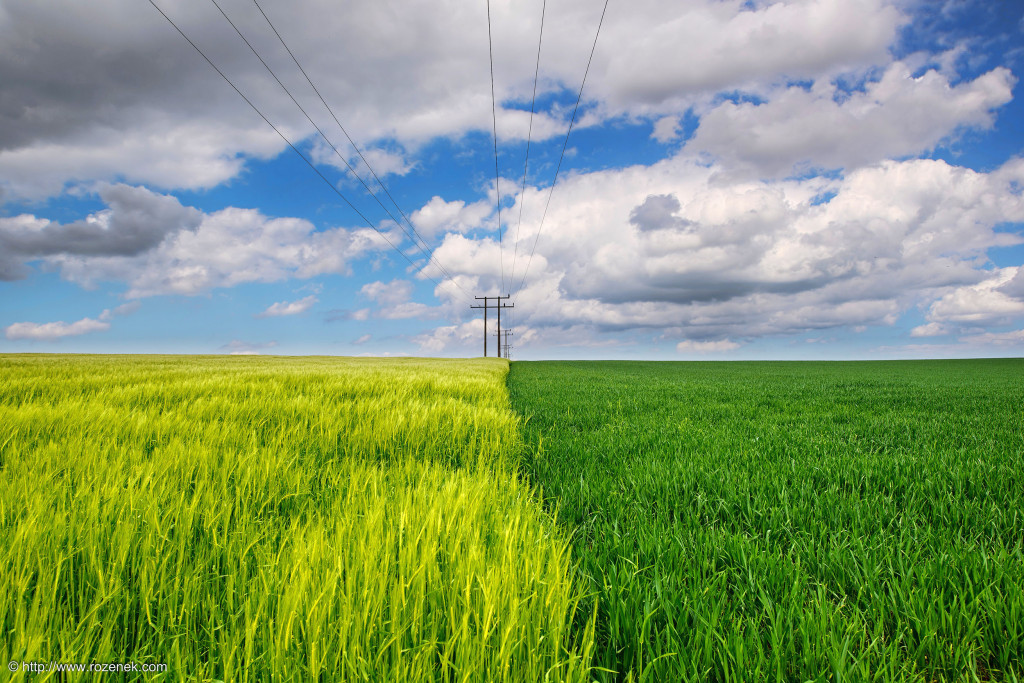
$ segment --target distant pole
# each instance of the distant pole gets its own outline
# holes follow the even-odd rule
[[[494,297],[486,296],[482,297],[478,296],[474,299],[484,301],[484,305],[471,305],[470,308],[475,309],[483,309],[484,313],[484,357],[488,356],[487,335],[487,310],[492,307],[498,309],[498,333],[499,337],[501,333],[500,314],[501,308],[509,308],[514,307],[514,304],[504,304],[501,300],[510,298],[509,295],[503,296],[498,295]],[[501,340],[499,338],[498,345],[497,356],[501,358]],[[488,302],[493,299],[496,303],[492,305]]]
[[[501,357],[501,336],[502,332],[500,323],[501,309],[504,308],[513,308],[515,304],[505,304],[500,301],[500,299],[508,299],[509,295],[504,297],[498,297],[499,300],[496,305],[498,316],[498,341],[499,345],[498,350],[498,356]]]
[[[499,336],[498,334],[499,353],[499,357],[510,358],[509,352],[510,348],[508,337],[515,333],[509,329],[504,329]]]

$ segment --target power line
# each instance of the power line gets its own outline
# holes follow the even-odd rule
[[[452,279],[450,274],[419,244],[414,237],[379,199],[311,117],[256,49],[227,14],[216,0],[210,0],[243,41],[292,101],[345,165],[349,171],[362,185],[367,192],[399,227],[427,259],[428,263],[433,262],[448,279]]]
[[[593,57],[600,32],[606,12],[609,0],[605,0],[604,7],[599,22],[586,68],[568,130],[564,141],[562,150],[546,203],[542,218],[523,277],[517,289],[521,289],[525,281],[546,218],[557,179],[564,157],[569,137],[573,128],[586,80]]]
[[[493,57],[493,44],[491,30],[491,21],[490,0],[487,0],[487,10],[491,88],[492,102],[492,123],[494,147],[495,171],[495,184],[497,215],[499,238],[499,260],[501,271],[501,289],[505,290],[505,283],[503,263],[501,210],[500,206],[501,200],[499,181],[498,158],[496,128],[496,106],[494,80]]]
[[[531,106],[531,113],[529,122],[528,137],[524,166],[523,182],[520,197],[520,203],[514,247],[514,253],[510,277],[510,281],[514,282],[515,271],[522,218],[522,213],[528,174],[528,165],[532,133],[532,123],[535,111],[537,89],[543,32],[546,9],[546,0],[543,0],[538,43],[534,85]]]
[[[315,84],[257,0],[252,0],[262,15],[271,29],[327,110],[337,125],[372,175],[377,183],[385,193],[423,246],[430,251],[429,258],[439,269],[451,281],[468,296],[470,293],[462,287],[440,263],[408,217],[383,182],[374,171],[371,165],[342,124]]]
[[[153,0],[148,1],[232,88],[279,136],[365,223],[372,229],[383,237],[386,242],[415,268],[416,264],[388,238],[387,234],[378,228],[325,176],[262,112],[216,65]],[[428,275],[424,275],[439,287],[441,286],[439,282]]]

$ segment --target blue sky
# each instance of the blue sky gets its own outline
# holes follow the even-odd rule
[[[510,294],[513,358],[785,359],[1024,356],[1024,115],[1019,81],[1024,70],[1024,5],[1017,2],[796,0],[775,2],[724,0],[610,0],[556,185],[554,176],[604,4],[601,0],[495,0],[491,2],[496,116],[492,112],[486,2],[304,1],[260,4],[330,106],[325,108],[252,0],[217,1],[314,121],[308,121],[220,13],[207,0],[154,0],[326,178],[326,184],[225,82],[149,3],[11,0],[0,6],[0,352],[211,353],[480,356],[484,325],[471,297]],[[542,6],[545,12],[535,115],[530,115]],[[394,199],[385,194],[337,125],[335,115]],[[499,231],[492,125],[497,131],[501,224]],[[339,155],[355,168],[390,214],[350,175]]]

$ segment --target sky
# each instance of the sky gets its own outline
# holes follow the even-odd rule
[[[264,0],[3,0],[0,4],[0,352],[480,356],[485,342],[479,297],[509,295],[501,324],[509,328],[512,359],[609,358],[665,360],[934,358],[1024,356],[1024,1],[1013,0],[490,0]],[[494,310],[488,318],[488,353],[495,354]]]

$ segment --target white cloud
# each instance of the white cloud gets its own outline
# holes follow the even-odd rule
[[[376,148],[362,150],[364,159],[378,176],[382,178],[388,175],[396,175],[403,176],[407,174],[414,168],[415,164],[410,162],[402,153]]]
[[[961,342],[968,344],[980,346],[996,346],[1005,347],[1009,346],[1024,347],[1024,329],[1003,332],[989,332],[965,336],[960,338]]]
[[[139,309],[140,305],[137,301],[123,304],[112,309],[104,309],[96,319],[87,317],[71,323],[60,321],[44,323],[24,322],[19,322],[8,325],[4,330],[7,340],[55,341],[64,337],[76,336],[109,330],[113,319],[118,316],[130,315]]]
[[[414,337],[412,341],[419,346],[422,351],[430,353],[453,352],[460,352],[472,355],[482,354],[483,332],[483,320],[480,318],[459,324],[439,327],[422,333]]]
[[[726,339],[727,340],[709,341],[699,341],[687,340],[677,343],[676,350],[681,353],[686,353],[691,352],[702,353],[723,352],[733,350],[740,347],[740,344]]]
[[[705,152],[733,166],[750,167],[762,174],[788,174],[795,168],[852,168],[889,158],[915,154],[928,150],[963,126],[989,127],[993,120],[992,110],[1010,101],[1016,79],[1009,70],[1001,66],[972,80],[951,86],[950,78],[933,69],[914,78],[912,65],[896,61],[874,82],[844,98],[836,85],[820,79],[810,90],[794,86],[772,94],[765,104],[725,102],[704,115],[687,148],[692,152]]]
[[[680,120],[678,116],[664,116],[656,121],[650,138],[662,143],[668,143],[678,138],[680,131]]]
[[[310,295],[301,299],[290,302],[285,301],[273,303],[266,309],[255,316],[259,318],[284,316],[288,316],[303,313],[310,309],[318,300],[315,295]]]
[[[625,49],[608,48],[599,53],[601,78],[595,78],[593,88],[615,106],[637,110],[666,111],[666,104],[678,111],[678,101],[698,94],[755,87],[785,78],[808,78],[875,63],[882,59],[906,18],[890,3],[880,0],[847,3],[840,0],[801,0],[766,3],[747,10],[740,1],[679,3],[667,12],[665,3],[654,0],[638,0],[614,15],[601,39],[606,46],[629,46]]]
[[[405,176],[417,165],[410,160],[404,150],[394,151],[379,148],[361,149],[362,157],[351,147],[347,140],[342,143],[334,142],[334,149],[322,138],[318,136],[315,140],[311,153],[311,159],[317,164],[326,164],[343,171],[351,186],[360,183],[351,176],[350,166],[375,193],[381,192],[381,201],[393,209],[374,177],[373,172],[382,181],[389,175]]]
[[[102,282],[119,282],[128,285],[127,299],[172,294],[189,296],[249,282],[273,282],[291,278],[307,279],[325,273],[348,274],[351,262],[372,253],[391,251],[383,235],[369,228],[316,230],[310,221],[296,218],[268,218],[256,210],[231,207],[207,214],[171,201],[176,208],[167,220],[150,213],[120,213],[117,207],[95,215],[100,225],[93,227],[91,217],[79,225],[58,226],[26,214],[15,219],[0,219],[0,241],[18,239],[17,245],[29,242],[25,235],[55,234],[47,250],[25,250],[20,260],[8,260],[5,269],[16,277],[25,260],[37,259],[60,272],[65,279],[90,288]],[[137,221],[148,226],[145,245],[130,230]],[[83,236],[76,244],[59,239],[73,227]],[[384,234],[397,246],[403,242],[395,226]],[[151,203],[172,198],[131,187],[151,196]],[[189,216],[184,225],[177,214]],[[135,239],[130,248],[120,246]],[[112,228],[127,225],[119,233]]]
[[[99,320],[106,322],[108,322],[116,316],[120,316],[129,315],[137,311],[141,306],[140,301],[132,301],[118,306],[113,309],[104,309],[99,316]]]
[[[380,308],[376,313],[376,317],[387,319],[401,319],[435,317],[439,317],[442,308],[432,307],[422,303],[410,301],[413,291],[413,283],[409,281],[396,279],[388,283],[378,281],[366,284],[360,290],[361,295],[376,302]]]
[[[987,272],[987,278],[975,284],[953,288],[932,304],[926,317],[930,322],[926,329],[946,329],[953,324],[964,327],[999,324],[1004,324],[1017,318],[1024,317],[1024,301],[1003,290],[1009,285],[1014,284],[1019,273],[1024,271],[1024,267],[1006,267]]]
[[[5,328],[5,337],[10,340],[18,340],[23,339],[39,341],[52,341],[69,336],[75,336],[108,330],[110,326],[109,322],[87,318],[70,323],[61,321],[45,323],[21,322],[13,323]]]
[[[1024,267],[1017,267],[1016,272],[1011,278],[1004,283],[998,286],[998,291],[1003,294],[1013,299],[1020,301],[1024,301]]]
[[[176,198],[158,194],[144,188],[101,184],[96,192],[109,208],[90,214],[83,220],[62,224],[24,214],[9,218],[0,218],[0,247],[6,254],[5,264],[0,264],[0,279],[17,279],[27,274],[25,262],[49,256],[62,255],[103,256],[136,256],[156,247],[170,236],[182,231],[192,231],[199,225],[201,213],[194,208],[182,206]]]
[[[987,174],[933,160],[891,161],[857,170],[838,180],[740,181],[723,178],[719,169],[678,156],[656,164],[570,176],[558,188],[524,288],[515,293],[519,322],[539,329],[583,325],[597,335],[627,330],[676,328],[676,336],[701,344],[851,326],[893,325],[911,308],[927,305],[956,288],[973,286],[986,279],[985,256],[988,249],[1020,243],[1020,236],[995,230],[1001,223],[1024,220],[1024,197],[1011,189],[1024,180],[1024,165],[1013,162]],[[449,234],[435,253],[451,270],[476,279],[480,292],[500,286],[499,249],[494,239]],[[533,189],[527,191],[522,243],[530,245],[536,235],[544,194]],[[513,245],[505,245],[503,257],[506,268],[512,260]]]
[[[10,0],[0,15],[0,79],[12,105],[0,113],[0,177],[11,196],[48,197],[72,182],[119,178],[166,188],[207,188],[238,175],[248,157],[267,158],[287,149],[285,144],[148,4],[119,0],[96,0],[92,2]],[[907,18],[886,0],[788,0],[749,7],[739,0],[698,0],[686,3],[637,0],[627,8],[610,8],[588,81],[586,96],[598,105],[585,110],[580,127],[614,116],[677,115],[696,100],[719,91],[770,85],[788,77],[812,78],[889,60],[886,50]],[[480,64],[488,52],[486,7],[454,0],[395,8],[383,2],[353,5],[340,14],[329,0],[303,0],[286,11],[268,12],[349,133],[380,166],[377,174],[404,173],[416,162],[405,155],[438,136],[456,139],[471,131],[491,131],[490,72]],[[243,45],[213,6],[175,3],[165,8],[178,24],[291,140],[300,141],[315,131]],[[529,128],[535,57],[539,15],[508,3],[495,3],[492,12],[499,139],[522,139]],[[548,6],[538,94],[576,92],[600,13],[589,0],[569,0]],[[262,18],[250,3],[228,2],[225,8],[301,99],[307,87],[294,73]],[[566,129],[569,110],[556,103],[534,115],[531,136],[536,141],[558,136]],[[346,141],[320,103],[306,108],[340,150]]]
[[[364,285],[360,290],[361,295],[384,306],[394,306],[407,302],[413,293],[413,282],[397,279],[387,283],[377,281]]]
[[[164,188],[200,189],[213,187],[236,176],[244,167],[244,155],[259,159],[275,156],[285,149],[285,144],[271,129],[252,126],[235,126],[230,122],[214,120],[191,120],[184,114],[179,122],[170,115],[138,112],[143,122],[125,122],[125,128],[93,123],[67,138],[34,140],[23,146],[0,148],[1,187],[12,196],[37,199],[58,194],[69,184],[88,183],[96,179],[113,181],[123,179],[131,183],[142,183]]]
[[[911,331],[911,337],[925,337],[938,336],[948,334],[949,331],[947,327],[939,323],[932,322],[914,327]]]
[[[492,213],[494,206],[493,199],[483,200],[468,204],[463,200],[447,201],[435,195],[429,202],[411,214],[410,219],[417,230],[427,239],[443,233],[464,233],[484,226],[484,222]],[[503,190],[512,184],[503,184]]]

